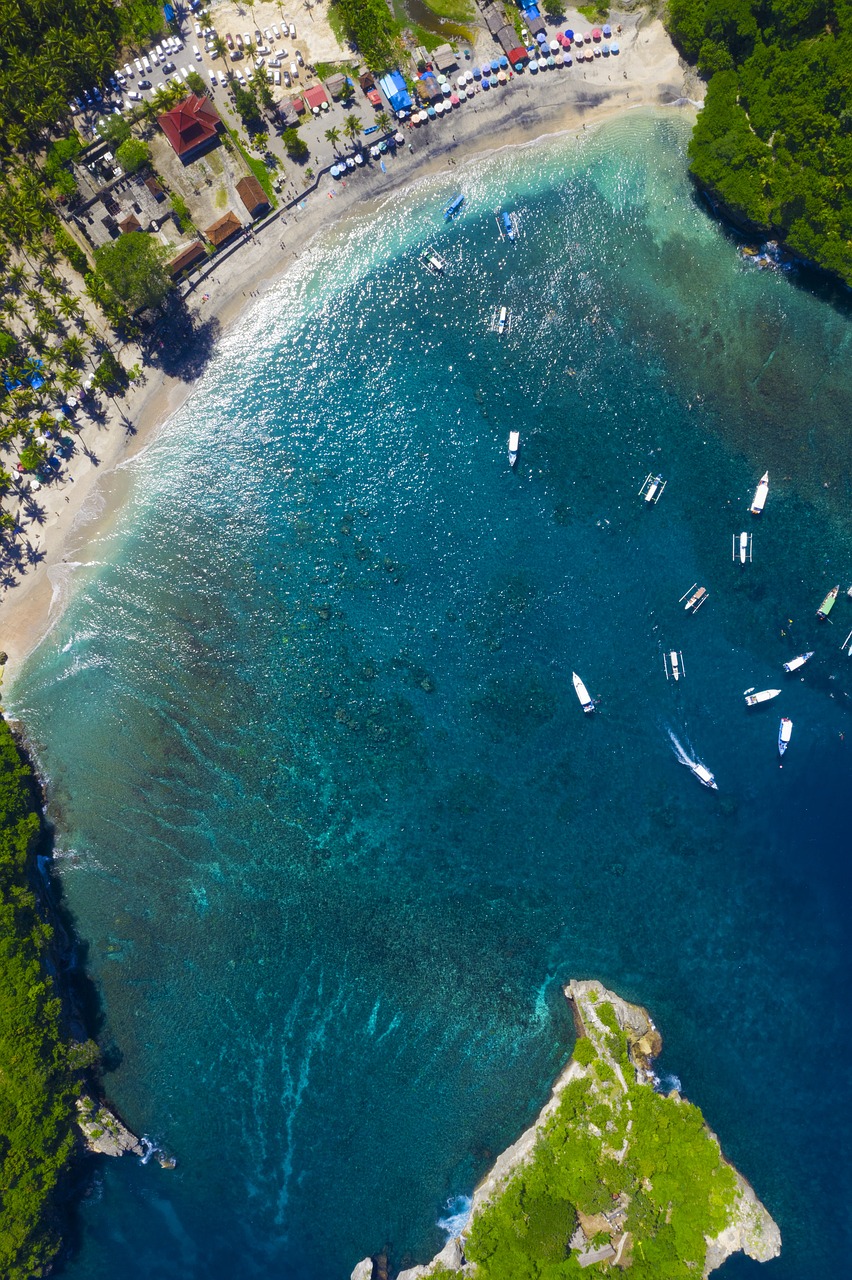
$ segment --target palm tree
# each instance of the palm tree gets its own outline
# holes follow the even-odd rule
[[[340,137],[340,130],[335,127],[331,127],[325,131],[325,137],[331,144],[335,153],[337,152],[337,147]]]
[[[69,335],[61,345],[61,350],[64,356],[70,365],[79,367],[84,362],[86,347],[82,339],[76,335]]]
[[[355,114],[350,114],[345,117],[343,131],[346,136],[354,143],[362,129],[362,122]]]
[[[391,125],[391,119],[386,111],[380,111],[375,118],[375,123],[380,131],[383,133],[389,132]]]

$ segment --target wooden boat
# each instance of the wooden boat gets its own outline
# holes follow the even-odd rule
[[[751,545],[750,540],[750,536],[747,531],[743,531],[739,537],[739,559],[741,564],[745,565],[750,556],[750,551]]]
[[[789,662],[783,664],[783,668],[786,672],[791,673],[803,666],[813,655],[813,651],[809,651],[796,657]]]
[[[793,726],[792,720],[787,717],[783,717],[780,722],[778,740],[778,747],[779,755],[783,756],[790,742]]]
[[[500,310],[498,320],[498,333],[501,337],[506,329],[508,318],[508,310],[506,306],[502,306]]]
[[[690,588],[691,594],[687,593],[681,597],[679,602],[683,602],[687,594],[689,597],[684,605],[686,611],[696,612],[709,597],[706,588],[697,586],[697,584],[693,584],[693,588]]]
[[[591,713],[595,711],[594,702],[591,698],[585,685],[581,679],[576,673],[572,672],[572,679],[575,691],[585,713]]]
[[[752,515],[758,515],[762,513],[767,499],[769,483],[769,474],[767,470],[762,477],[755,492],[752,504],[750,510]]]
[[[688,766],[696,778],[705,786],[714,790],[719,790],[713,774],[703,764],[697,762],[690,762]]]
[[[421,258],[421,263],[434,274],[439,275],[443,275],[446,271],[448,265],[445,259],[437,253],[433,252],[425,252]]]
[[[514,468],[518,459],[519,441],[519,431],[511,431],[509,435],[508,448],[508,455],[510,467]]]
[[[639,492],[644,499],[647,505],[655,505],[659,500],[666,486],[667,482],[662,476],[649,473],[642,485]]]
[[[464,194],[459,194],[448,203],[443,212],[444,220],[448,221],[455,217],[464,204],[465,198]]]
[[[682,676],[685,676],[685,667],[683,661],[682,653],[672,650],[664,654],[664,666],[667,678],[671,678],[677,683]]]
[[[773,699],[778,696],[783,692],[779,689],[770,689],[757,692],[752,688],[745,691],[744,694],[746,705],[751,707]]]
[[[512,215],[505,211],[501,211],[498,216],[498,225],[501,236],[508,240],[509,242],[514,243],[516,239],[516,226]]]
[[[839,591],[839,583],[829,591],[823,600],[816,614],[817,618],[821,620],[825,620],[831,611],[837,598]]]

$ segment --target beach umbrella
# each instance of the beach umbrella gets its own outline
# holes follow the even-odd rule
[[[547,64],[550,69],[555,68],[556,62],[554,56],[550,55],[547,60]]]
[[[537,60],[534,58],[529,61],[529,69],[532,74],[537,74],[539,69]]]
[[[435,108],[430,105],[427,109],[427,115],[433,119],[437,117],[437,112]]]
[[[496,75],[492,75],[490,78],[490,84],[492,88],[497,87],[499,82]]]
[[[547,39],[545,32],[538,32],[536,36],[536,40],[538,44],[547,44]]]
[[[573,65],[573,60],[570,54],[566,53],[563,59],[564,65],[569,67]]]
[[[560,53],[556,53],[554,61],[557,68],[564,66],[564,56]]]
[[[396,131],[394,135],[394,141],[399,144],[402,144],[404,141],[404,137],[400,131]]]
[[[467,101],[467,94],[464,89],[460,89],[458,94],[459,102],[462,103]]]
[[[571,29],[566,29],[564,33],[565,37],[570,41],[574,41],[574,31]]]
[[[619,47],[617,43],[613,42],[610,47],[611,54],[616,55],[619,53]]]
[[[355,165],[354,159],[351,157],[347,157],[345,162],[347,169],[354,169]]]
[[[610,52],[610,48],[608,43],[604,43],[602,46],[602,52],[603,56],[609,56]]]
[[[605,24],[602,29],[603,31],[603,37],[607,38],[611,37],[612,33],[611,28],[609,24]]]
[[[549,41],[549,48],[552,54],[556,54],[559,50],[559,43],[556,39]]]
[[[602,34],[600,28],[594,28],[591,33],[592,39],[595,41],[599,41]]]
[[[487,91],[490,87],[490,77],[483,77],[482,84],[482,88]]]
[[[362,152],[357,152],[354,158],[356,165],[360,166],[364,164],[364,158]]]
[[[455,94],[453,94],[450,99],[451,107],[458,107],[460,101],[459,97]]]
[[[496,58],[490,62],[490,72],[495,74],[499,69],[499,62]]]
[[[507,81],[507,76],[505,71],[501,70],[498,74],[498,82],[504,85]]]
[[[572,38],[577,45],[582,46],[584,42],[584,38],[582,32],[577,32],[575,36],[572,32],[572,35],[568,38]]]
[[[500,68],[504,70],[508,68],[508,60],[506,56],[502,56],[499,61]]]
[[[481,73],[483,77],[489,77],[491,72],[490,64],[483,64],[481,68]]]
[[[481,70],[478,66],[474,68],[472,74],[477,81],[481,79],[482,74]]]

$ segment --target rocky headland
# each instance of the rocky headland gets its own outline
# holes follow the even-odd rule
[[[534,1124],[500,1155],[474,1192],[469,1221],[429,1263],[399,1272],[396,1280],[417,1280],[455,1275],[489,1277],[494,1259],[505,1274],[507,1240],[541,1262],[574,1261],[578,1273],[594,1276],[615,1265],[628,1272],[636,1257],[642,1260],[641,1274],[666,1280],[697,1273],[700,1263],[705,1278],[736,1251],[762,1262],[780,1254],[780,1230],[745,1178],[724,1159],[718,1139],[697,1110],[676,1092],[659,1095],[652,1062],[661,1052],[662,1038],[646,1010],[620,998],[595,981],[571,981],[564,991],[571,1004],[578,1037],[573,1053]],[[377,1280],[377,1259],[365,1258],[353,1269],[351,1280]],[[546,1235],[536,1233],[535,1222],[544,1191],[550,1218]],[[559,1205],[557,1239],[554,1247],[554,1203]],[[674,1239],[678,1244],[676,1255],[665,1256]]]

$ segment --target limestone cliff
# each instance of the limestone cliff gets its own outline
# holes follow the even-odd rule
[[[143,1147],[139,1141],[107,1107],[95,1102],[88,1095],[77,1100],[78,1116],[77,1121],[82,1133],[86,1147],[91,1153],[112,1156],[120,1156],[127,1152],[140,1156],[143,1156]]]
[[[607,1148],[607,1133],[600,1135],[608,1155],[621,1162],[638,1139],[631,1114],[630,1088],[655,1086],[652,1061],[661,1052],[662,1040],[646,1009],[623,1000],[596,981],[572,981],[564,991],[572,1006],[579,1039],[573,1055],[555,1083],[552,1094],[533,1125],[499,1157],[474,1193],[470,1220],[462,1235],[452,1238],[429,1263],[400,1272],[397,1280],[424,1280],[433,1274],[476,1276],[477,1263],[465,1257],[465,1245],[476,1217],[499,1199],[515,1175],[528,1163],[559,1111],[563,1093],[572,1081],[585,1081],[589,1099],[599,1109],[602,1103],[612,1108],[613,1122],[606,1127],[618,1135],[619,1149]],[[742,1251],[759,1262],[779,1255],[781,1244],[780,1230],[745,1179],[723,1159],[717,1137],[697,1117],[695,1122],[700,1140],[712,1143],[716,1153],[711,1158],[728,1184],[727,1224],[712,1238],[705,1234],[704,1278],[734,1252]],[[627,1182],[618,1185],[607,1202],[606,1212],[586,1212],[579,1206],[568,1247],[581,1268],[591,1267],[590,1276],[613,1264],[629,1272],[633,1246],[630,1207],[636,1189]],[[373,1280],[372,1259],[363,1259],[352,1274],[352,1280]],[[668,1106],[678,1104],[697,1115],[677,1094],[669,1095]],[[696,1238],[700,1260],[701,1234]]]

